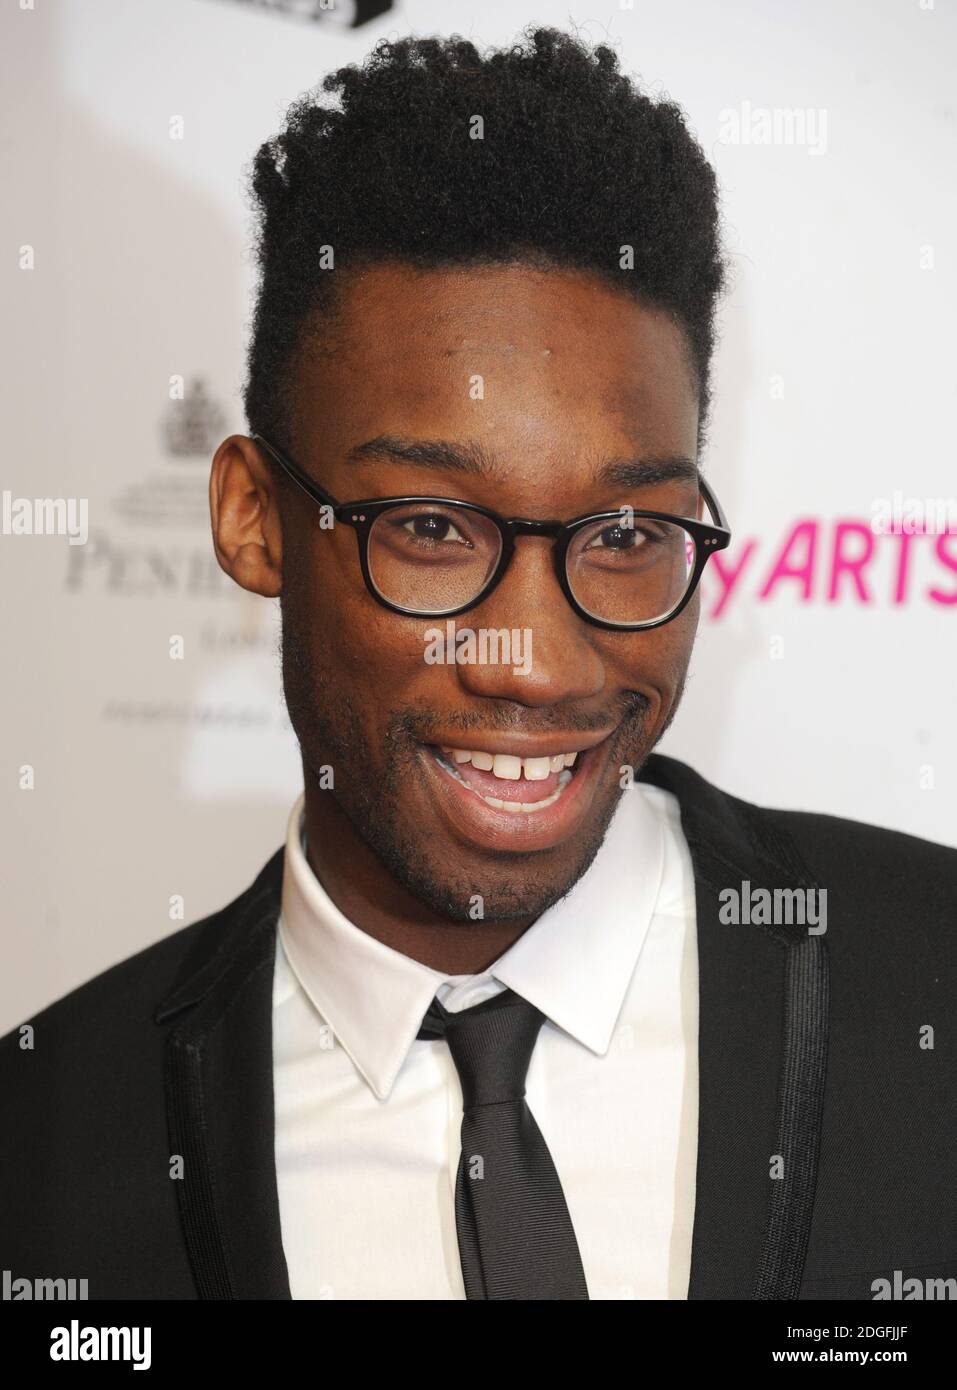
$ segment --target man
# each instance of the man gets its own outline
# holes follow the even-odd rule
[[[282,604],[284,693],[302,752],[305,785],[285,843],[236,902],[106,972],[3,1039],[3,1265],[18,1274],[87,1277],[91,1298],[720,1299],[875,1298],[885,1279],[957,1276],[953,1000],[957,976],[957,852],[903,835],[822,815],[764,810],[717,789],[683,763],[652,753],[679,705],[698,620],[697,582],[709,555],[729,542],[728,522],[696,465],[706,433],[715,303],[724,283],[714,175],[674,104],[651,101],[620,74],[612,52],[542,29],[514,48],[482,56],[465,40],[399,40],[324,83],[340,102],[304,98],[254,161],[261,273],[245,400],[250,434],[229,436],[213,458],[210,492],[215,554],[238,585]]]

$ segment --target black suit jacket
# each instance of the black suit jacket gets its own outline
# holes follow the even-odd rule
[[[694,865],[699,963],[699,1128],[690,1299],[870,1299],[875,1278],[957,1278],[957,851],[902,834],[824,815],[763,809],[723,792],[677,760],[653,754],[640,775],[677,795]],[[0,1080],[4,1109],[0,1148],[0,1266],[18,1277],[86,1277],[90,1298],[289,1299],[275,1171],[270,995],[284,853],[280,849],[237,901],[101,974],[31,1019],[35,1046],[25,1051],[17,1028],[0,1040]],[[747,882],[756,888],[816,887],[827,891],[827,928],[722,924],[720,892]],[[171,1181],[171,1155],[182,1155],[184,1177]],[[935,1046],[921,1046],[921,1030],[930,1025]],[[641,1231],[622,1231],[622,1239],[640,1243]]]

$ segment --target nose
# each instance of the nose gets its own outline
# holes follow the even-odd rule
[[[551,540],[524,535],[517,540],[509,569],[494,591],[476,608],[459,616],[456,627],[467,626],[478,632],[498,633],[500,641],[486,643],[486,650],[501,659],[463,663],[457,667],[460,683],[467,692],[479,697],[503,699],[534,707],[584,700],[600,695],[606,683],[605,664],[592,639],[593,629],[575,614],[562,591],[554,570]]]

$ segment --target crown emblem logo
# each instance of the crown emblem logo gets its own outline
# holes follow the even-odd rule
[[[196,377],[190,383],[182,400],[170,402],[162,426],[163,438],[167,453],[180,457],[201,456],[208,457],[220,440],[225,426],[225,413],[208,393],[204,378]]]

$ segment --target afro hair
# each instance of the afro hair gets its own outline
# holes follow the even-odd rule
[[[258,280],[243,399],[249,429],[292,446],[295,362],[308,334],[318,342],[334,320],[341,274],[351,266],[396,259],[420,268],[519,262],[588,271],[674,318],[685,330],[698,393],[700,446],[705,441],[717,298],[725,286],[715,174],[675,102],[651,99],[619,70],[617,55],[607,46],[587,47],[575,37],[551,28],[528,28],[517,45],[483,53],[463,37],[381,39],[361,66],[343,66],[289,108],[283,130],[259,148],[249,174]],[[623,269],[623,247],[633,249]]]

